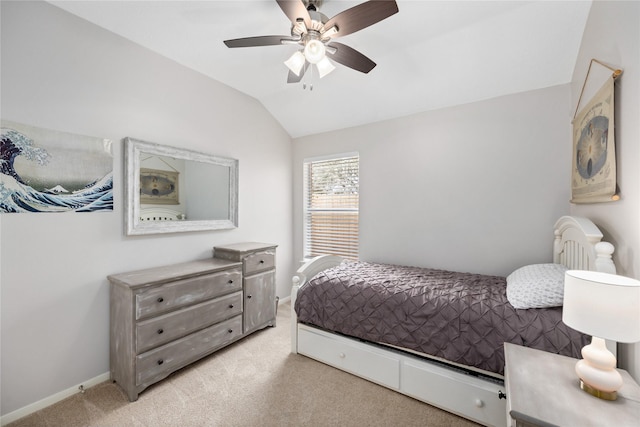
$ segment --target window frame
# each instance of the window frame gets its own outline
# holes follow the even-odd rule
[[[360,157],[359,152],[347,152],[342,153],[307,158],[303,159],[303,219],[302,223],[303,227],[303,244],[302,246],[304,259],[309,259],[319,254],[310,254],[310,245],[309,238],[311,233],[309,220],[310,212],[354,212],[358,215],[357,226],[356,248],[355,253],[345,254],[336,254],[342,256],[346,259],[358,260],[359,256],[359,225],[360,189],[359,185],[360,181]],[[352,158],[357,157],[358,167],[358,208],[334,208],[309,209],[309,192],[311,185],[307,172],[308,165],[314,163]]]

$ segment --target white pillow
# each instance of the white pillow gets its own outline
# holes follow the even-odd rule
[[[506,292],[508,301],[517,309],[540,308],[562,306],[563,302],[564,288],[564,276],[568,268],[560,264],[535,264],[525,266],[518,269],[511,273],[507,278],[507,283]]]

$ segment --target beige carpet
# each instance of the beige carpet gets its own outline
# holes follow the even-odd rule
[[[39,426],[71,427],[76,426],[186,426],[457,426],[475,426],[476,424],[405,396],[302,356],[290,354],[290,304],[279,306],[277,327],[264,329],[176,373],[144,391],[136,402],[130,403],[115,383],[105,382],[38,412],[10,424],[10,427]]]

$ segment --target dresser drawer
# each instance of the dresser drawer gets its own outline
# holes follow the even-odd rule
[[[248,275],[267,270],[275,268],[275,250],[268,250],[264,251],[256,252],[246,256],[244,259],[244,271],[245,275]]]
[[[232,317],[242,312],[243,304],[243,292],[235,292],[235,293],[227,295],[150,319],[139,322],[136,327],[136,353],[138,354],[218,322]]]
[[[140,319],[158,314],[184,306],[196,303],[242,289],[242,275],[240,270],[235,269],[229,271],[204,275],[168,283],[164,285],[136,292],[135,297],[136,307],[135,311],[136,319]]]
[[[242,336],[242,316],[239,315],[230,319],[212,326],[160,347],[142,354],[136,357],[136,366],[137,370],[136,385],[155,382],[165,377],[170,373],[192,362],[207,353],[211,352],[224,345]]]

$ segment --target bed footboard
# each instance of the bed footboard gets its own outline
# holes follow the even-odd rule
[[[311,259],[298,269],[292,279],[293,283],[291,293],[291,352],[295,354],[297,353],[298,332],[297,315],[295,311],[295,302],[297,295],[298,289],[304,285],[308,280],[312,278],[318,273],[329,268],[339,265],[343,262],[343,257],[332,255],[323,255]]]

